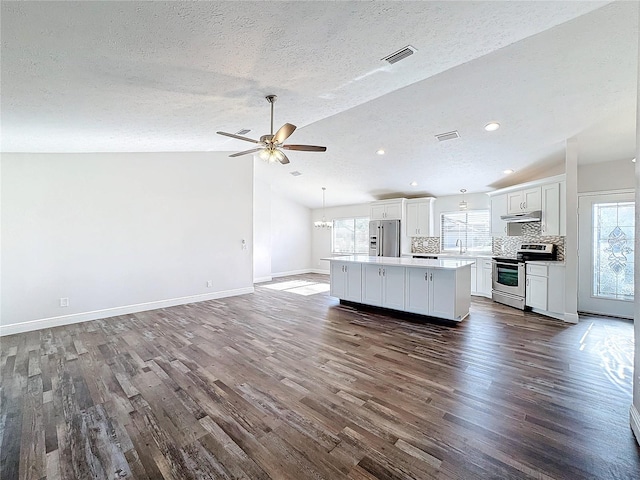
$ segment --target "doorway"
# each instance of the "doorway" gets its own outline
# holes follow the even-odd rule
[[[628,318],[633,318],[634,300],[634,250],[635,228],[635,204],[633,191],[579,196],[579,212],[578,311]]]

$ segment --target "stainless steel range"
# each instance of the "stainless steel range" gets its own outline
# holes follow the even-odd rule
[[[492,294],[492,299],[497,302],[505,304],[522,310],[526,310],[525,287],[525,262],[533,260],[557,260],[557,254],[556,247],[554,244],[532,243],[521,245],[516,257],[493,257]]]

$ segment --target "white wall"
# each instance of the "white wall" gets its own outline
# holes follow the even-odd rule
[[[629,159],[622,159],[624,160],[610,161],[593,164],[581,165],[578,166],[578,193],[588,192],[605,191],[627,189],[635,189],[634,163]]]
[[[440,237],[440,217],[441,213],[459,211],[459,203],[463,200],[463,195],[461,194],[448,196],[438,197],[434,203],[434,237]],[[466,210],[473,210],[490,209],[490,197],[485,193],[475,193],[473,194],[465,194],[464,199],[468,205]]]
[[[271,187],[269,183],[263,181],[259,178],[254,178],[253,218],[254,238],[253,245],[254,249],[253,254],[253,276],[254,282],[270,281],[272,279],[271,240]]]
[[[281,276],[290,274],[310,272],[312,219],[310,209],[294,202],[290,199],[281,195],[272,189],[271,194],[271,264],[272,276]]]
[[[253,165],[250,158],[231,161],[222,153],[137,153],[133,154],[3,154],[1,159],[2,177],[2,307],[0,324],[5,334],[17,330],[6,325],[43,320],[23,329],[84,320],[238,293],[252,291],[252,202]],[[69,297],[70,307],[59,306],[60,297]],[[242,249],[241,239],[247,240],[247,249]]]
[[[312,227],[311,267],[317,272],[322,273],[329,273],[329,262],[320,260],[322,258],[331,257],[331,230],[329,229]],[[325,208],[325,216],[328,221],[343,218],[369,217],[370,211],[369,203],[363,204]],[[312,222],[321,220],[323,215],[322,209],[316,209],[312,211]]]

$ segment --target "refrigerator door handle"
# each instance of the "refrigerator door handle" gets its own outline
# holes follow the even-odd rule
[[[383,256],[384,248],[384,227],[382,226],[380,226],[380,237],[379,235],[380,240],[379,244],[380,244],[378,252],[378,256]]]

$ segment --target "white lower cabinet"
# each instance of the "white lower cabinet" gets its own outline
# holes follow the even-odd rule
[[[412,313],[428,315],[430,311],[429,292],[429,277],[430,269],[422,268],[407,268],[405,275],[406,290],[405,305],[405,310]]]
[[[404,275],[405,269],[403,267],[370,265],[363,265],[362,282],[362,302],[371,305],[400,310],[404,310]]]
[[[565,265],[552,265],[554,264],[548,266],[548,287],[547,310],[557,316],[564,316],[565,308]]]
[[[481,278],[481,286],[478,290],[478,293],[486,297],[491,298],[492,290],[492,270],[493,268],[491,260],[483,259],[478,261],[482,266],[481,270],[479,270],[479,278]]]
[[[542,310],[547,310],[548,285],[547,266],[543,265],[526,265],[526,278],[525,291],[526,305],[530,307]]]
[[[362,302],[362,265],[344,262],[331,262],[331,266],[330,273],[331,277],[330,286],[330,295],[349,301]]]
[[[429,315],[441,318],[448,318],[453,319],[456,315],[456,275],[457,271],[433,269],[432,272],[433,278],[430,277],[429,296],[430,306]],[[468,274],[466,281],[468,295],[470,295],[470,273],[471,269],[464,269]]]
[[[454,320],[460,320],[468,314],[470,302],[470,269],[453,270],[412,268],[407,268],[405,275],[406,294],[405,301],[405,311],[442,318]]]

